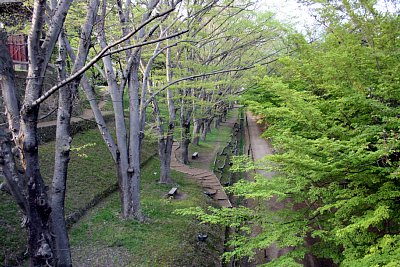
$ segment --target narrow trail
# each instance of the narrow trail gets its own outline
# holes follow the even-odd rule
[[[273,149],[267,140],[261,137],[262,132],[259,125],[257,123],[258,118],[248,111],[245,116],[247,116],[248,128],[246,133],[247,137],[246,136],[247,147],[254,161],[260,160],[268,155],[273,154]],[[257,251],[254,261],[245,266],[251,267],[266,263],[283,255],[291,251],[292,247],[278,248],[274,243],[271,246],[263,250]],[[329,260],[319,259],[309,253],[307,253],[301,263],[304,267],[314,267],[325,266],[323,267],[333,266]],[[278,210],[284,208],[285,204],[281,202],[277,202],[275,197],[264,203],[270,210]],[[256,170],[256,173],[262,175],[267,179],[273,179],[275,172],[267,172],[263,170]],[[306,246],[312,246],[313,241],[310,237],[306,237],[304,240]],[[249,200],[248,205],[253,207],[261,204]],[[258,234],[261,229],[254,227],[252,235]]]
[[[224,189],[216,175],[212,171],[205,169],[190,167],[178,161],[176,153],[179,148],[179,144],[176,142],[174,142],[173,147],[173,153],[171,161],[171,169],[190,175],[189,176],[195,180],[203,187],[204,191],[210,193],[210,197],[214,199],[214,200],[219,206],[227,208],[232,208],[232,205]],[[233,116],[225,122],[221,123],[221,126],[232,128],[237,120],[237,116]],[[218,151],[218,149],[216,149],[212,152],[213,156],[210,160],[213,158]]]
[[[262,132],[257,122],[257,117],[248,111],[246,114],[247,118],[248,128],[246,133],[247,137],[246,139],[248,144],[249,150],[252,157],[255,162],[263,158],[268,155],[273,154],[273,149],[271,145],[265,139],[261,137]],[[256,266],[267,262],[289,252],[292,248],[279,248],[274,244],[269,247],[263,250],[257,251],[254,261],[247,264],[247,266]],[[284,208],[284,203],[276,202],[273,198],[265,203],[271,210],[276,210]],[[263,175],[267,179],[273,179],[274,172],[267,172],[263,170],[256,170],[256,174]],[[254,201],[249,200],[247,203],[249,207],[254,207],[259,204]],[[254,228],[252,235],[257,235],[262,229]],[[249,177],[250,181],[253,177]]]
[[[187,174],[192,178],[198,181],[205,191],[209,193],[212,198],[222,207],[231,208],[232,206],[227,195],[224,190],[222,185],[221,185],[219,180],[215,174],[211,171],[203,169],[193,168],[179,162],[176,158],[175,152],[180,147],[176,141],[173,145],[174,156],[172,156],[171,163],[171,169]]]

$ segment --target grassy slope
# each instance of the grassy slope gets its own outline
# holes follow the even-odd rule
[[[19,211],[17,206],[11,197],[1,192],[0,193],[0,266],[7,264],[7,259],[14,258],[16,252],[21,252],[25,250],[25,231],[22,230],[20,226],[20,222],[21,215]]]
[[[148,223],[142,224],[128,220],[121,220],[119,216],[120,207],[118,194],[114,194],[93,210],[71,230],[71,241],[75,266],[103,266],[107,265],[114,266],[218,266],[219,262],[218,256],[222,252],[223,234],[219,228],[200,225],[191,219],[174,214],[174,210],[199,205],[207,205],[207,198],[203,195],[195,182],[186,178],[182,173],[173,172],[173,179],[179,187],[179,199],[170,199],[165,196],[171,187],[170,185],[162,185],[158,183],[159,160],[153,158],[142,170],[142,203],[144,212],[148,218]],[[197,242],[196,237],[198,232],[206,232],[210,235],[207,243]]]
[[[75,135],[72,146],[74,150],[71,153],[67,185],[67,194],[65,206],[65,210],[67,215],[87,205],[93,198],[116,182],[115,167],[111,157],[97,128]],[[17,255],[25,250],[26,236],[25,231],[19,227],[21,215],[12,198],[4,193],[0,192],[0,265],[4,263],[6,259],[14,259]],[[54,162],[54,142],[50,142],[40,146],[40,156],[42,173],[48,185],[51,178]],[[156,152],[155,144],[146,143],[142,157],[142,161],[147,159]],[[82,147],[86,144],[90,144],[90,146]],[[78,148],[82,148],[77,151]]]

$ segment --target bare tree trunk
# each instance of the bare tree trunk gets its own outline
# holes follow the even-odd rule
[[[206,139],[207,131],[208,119],[203,119],[202,126],[201,136],[200,137],[201,141],[205,141]]]
[[[214,120],[214,128],[217,129],[219,128],[219,119],[217,115]]]
[[[197,146],[199,145],[200,135],[201,126],[203,122],[202,123],[202,119],[194,119],[193,122],[193,135],[192,144]]]
[[[173,183],[170,174],[170,167],[172,154],[172,150],[174,134],[176,115],[175,103],[173,99],[174,95],[172,90],[168,89],[167,92],[167,101],[168,105],[169,117],[168,130],[165,144],[165,148],[164,152],[165,152],[163,159],[164,160],[163,164],[165,167],[162,173],[160,173],[160,183]],[[166,64],[167,82],[171,82],[173,74],[172,71],[171,50],[169,47],[166,51]]]
[[[74,90],[73,85],[69,84],[59,90],[59,102],[57,118],[57,122],[55,148],[55,160],[51,194],[51,200],[50,204],[51,208],[51,221],[52,241],[54,245],[54,252],[57,266],[72,266],[68,235],[65,222],[64,205],[65,196],[68,165],[70,158],[70,149],[72,139],[70,135],[70,123],[72,111],[72,94]],[[58,63],[60,61],[59,70],[59,79],[62,80],[66,78],[66,52],[63,32],[60,36],[59,41],[60,50]]]
[[[99,107],[96,100],[96,96],[92,86],[89,82],[85,73],[81,80],[81,85],[84,92],[92,110],[99,130],[115,162],[117,162],[117,147],[106,124],[106,123]],[[76,57],[71,46],[66,39],[66,46],[69,57],[74,61],[76,61]],[[106,75],[104,72],[104,76],[106,79]]]
[[[207,133],[211,133],[211,125],[213,121],[214,117],[213,116],[210,120],[209,118],[206,124],[206,131]]]
[[[159,140],[159,146],[160,166],[160,183],[165,184],[170,184],[173,182],[171,178],[170,172],[170,168],[172,152],[172,146],[173,140],[172,136],[168,136],[165,138],[163,138]]]
[[[123,98],[122,93],[118,91],[118,86],[115,84],[117,88],[113,87],[110,88],[111,92],[111,98],[113,102],[114,113],[116,132],[117,147],[118,159],[117,163],[118,171],[117,169],[118,180],[120,185],[120,189],[122,193],[121,200],[122,198],[122,215],[124,218],[128,218],[130,213],[130,186],[128,172],[129,167],[128,154],[127,136],[126,127],[124,116],[123,102]]]
[[[114,115],[115,121],[116,132],[117,148],[117,171],[118,179],[120,187],[122,204],[121,202],[122,210],[122,215],[124,218],[128,218],[130,213],[130,186],[128,174],[129,165],[128,160],[128,154],[127,137],[126,126],[124,117],[123,98],[123,92],[120,92],[118,87],[112,65],[109,57],[104,57],[103,62],[106,69],[107,79],[109,87],[111,98],[113,102]]]
[[[140,196],[140,124],[139,87],[138,69],[140,62],[140,49],[134,56],[134,60],[131,71],[130,78],[128,84],[129,99],[130,107],[129,106],[130,114],[129,118],[130,122],[129,145],[129,173],[131,180],[130,188],[131,198],[131,215],[136,219],[140,221],[144,221],[144,216],[141,209]]]
[[[128,65],[126,70],[129,71],[128,77],[129,108],[129,122],[130,120],[129,129],[129,170],[128,170],[130,178],[131,208],[131,216],[140,221],[144,221],[145,217],[141,208],[140,186],[141,178],[140,173],[141,137],[142,130],[140,126],[144,125],[145,114],[141,113],[141,109],[139,97],[140,83],[138,74],[139,70],[141,55],[141,48],[137,48],[131,55],[127,54],[127,61],[132,63]],[[147,12],[142,15],[142,23],[150,17],[151,13],[159,3],[159,0],[151,0],[147,6]],[[145,36],[145,28],[143,28],[139,31],[138,38],[139,40]],[[127,14],[124,19],[129,19]]]
[[[160,160],[160,178],[159,182],[163,184],[168,184],[173,182],[170,176],[170,167],[172,150],[173,134],[173,124],[168,128],[172,130],[171,135],[167,135],[167,137],[164,137],[164,130],[163,123],[158,104],[156,99],[152,99],[153,107],[153,113],[155,117],[157,125],[158,133],[158,152]]]
[[[167,92],[167,100],[169,115],[169,121],[168,125],[167,136],[164,136],[164,132],[163,123],[159,108],[156,99],[153,99],[153,112],[155,116],[158,130],[159,131],[158,140],[158,150],[160,158],[160,183],[169,184],[173,182],[171,178],[170,172],[170,168],[172,153],[172,149],[174,133],[175,125],[176,114],[175,107],[173,99],[173,94],[172,90],[168,89]],[[167,82],[170,82],[172,79],[171,56],[170,48],[166,48],[166,62]]]
[[[190,135],[190,121],[191,120],[187,121],[182,124],[181,137],[181,143],[180,147],[181,153],[181,158],[184,164],[188,164],[189,162],[189,153]]]
[[[221,121],[224,120],[222,121],[226,121],[227,117],[228,110],[227,107],[224,107],[223,114],[221,116]],[[231,109],[234,107],[232,106],[233,107],[229,109]]]
[[[103,60],[108,86],[113,104],[116,131],[117,151],[116,150],[117,160],[116,162],[117,166],[117,170],[118,182],[120,187],[122,216],[125,218],[129,218],[131,213],[130,180],[130,176],[128,175],[129,163],[127,137],[127,130],[124,117],[123,96],[123,90],[119,88],[112,62],[110,56],[104,56]],[[103,49],[107,46],[104,29],[104,21],[106,10],[106,2],[103,0],[102,13],[102,23],[98,25],[99,29],[98,28],[97,38],[101,47]]]

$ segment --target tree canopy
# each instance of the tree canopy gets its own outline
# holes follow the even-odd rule
[[[258,114],[266,128],[263,136],[270,140],[276,153],[253,165],[242,158],[236,158],[233,170],[242,171],[262,168],[276,172],[272,179],[267,179],[261,174],[256,174],[254,182],[242,181],[234,185],[231,190],[236,196],[281,202],[284,208],[272,211],[264,201],[255,211],[239,207],[234,211],[210,211],[190,210],[182,213],[195,214],[203,220],[212,223],[219,223],[238,229],[239,234],[235,235],[229,243],[234,250],[226,253],[227,258],[234,256],[254,255],[256,249],[263,249],[275,243],[278,247],[292,247],[292,251],[270,262],[265,266],[298,266],[307,252],[321,259],[329,259],[341,266],[396,266],[400,263],[399,208],[400,203],[399,162],[399,96],[398,69],[399,45],[398,10],[383,10],[375,5],[377,1],[306,1],[310,4],[318,2],[316,18],[324,28],[316,39],[300,34],[291,34],[287,41],[289,54],[281,57],[272,68],[257,73],[244,96],[244,102],[254,114]],[[255,237],[244,235],[252,224],[259,225],[263,231]]]
[[[399,95],[398,70],[399,42],[398,15],[394,12],[382,12],[374,8],[375,1],[335,1],[322,6],[319,15],[326,28],[320,39],[309,42],[303,36],[295,35],[291,41],[294,52],[280,60],[276,75],[261,78],[246,95],[246,102],[254,112],[263,116],[263,120],[267,127],[264,136],[272,141],[277,153],[267,159],[277,173],[272,180],[259,179],[254,183],[240,183],[233,190],[243,196],[268,198],[277,195],[280,201],[286,200],[283,218],[288,220],[276,222],[261,221],[264,231],[274,235],[278,231],[290,236],[288,243],[282,236],[275,238],[280,246],[293,245],[300,251],[304,245],[297,237],[309,234],[315,239],[315,244],[308,250],[322,258],[330,258],[342,266],[395,266],[399,264],[399,162]],[[259,242],[269,242],[265,236]],[[272,216],[269,211],[265,216]]]

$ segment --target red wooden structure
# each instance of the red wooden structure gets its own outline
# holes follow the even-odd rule
[[[27,38],[26,36],[22,34],[17,34],[19,35],[9,35],[8,37],[8,41],[7,43],[10,54],[14,63],[17,64],[27,64],[28,60],[27,42]]]

